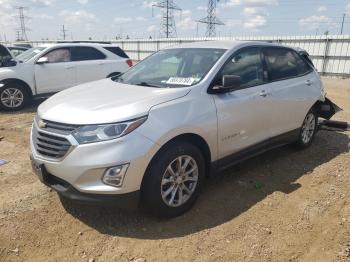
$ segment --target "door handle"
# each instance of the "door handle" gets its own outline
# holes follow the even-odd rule
[[[312,85],[312,81],[310,80],[306,80],[305,83],[307,86],[311,86]]]
[[[266,97],[271,94],[269,93],[264,90],[262,90],[259,94],[259,96],[264,97]]]
[[[70,69],[74,68],[74,66],[65,66],[66,69]]]

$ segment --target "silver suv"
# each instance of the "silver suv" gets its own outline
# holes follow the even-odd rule
[[[207,176],[258,153],[286,144],[293,143],[302,148],[308,147],[313,141],[318,126],[318,117],[330,118],[338,108],[325,97],[321,81],[311,62],[293,49],[268,43],[244,42],[207,42],[187,44],[159,51],[118,76],[70,88],[55,95],[39,106],[31,134],[31,156],[34,169],[41,181],[65,197],[81,201],[130,207],[140,203],[159,216],[176,216],[188,210],[197,198],[204,180]]]

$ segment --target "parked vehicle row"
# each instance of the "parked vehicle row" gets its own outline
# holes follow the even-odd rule
[[[184,213],[193,205],[199,195],[205,177],[245,159],[272,148],[291,143],[301,148],[306,148],[313,142],[317,129],[319,117],[330,118],[339,109],[325,95],[320,77],[305,53],[299,53],[295,49],[262,42],[244,42],[212,41],[214,42],[193,43],[164,49],[150,56],[125,72],[114,77],[77,86],[58,93],[40,105],[32,127],[30,142],[32,165],[40,180],[64,197],[80,201],[129,207],[141,204],[157,215],[174,216]],[[36,62],[53,59],[44,55],[36,57]],[[60,57],[74,57],[73,49],[69,49],[72,53]],[[41,65],[35,64],[36,70],[44,70]]]
[[[15,57],[6,47],[0,46],[0,108],[7,110],[18,110],[22,108],[35,96],[46,96],[76,85],[117,75],[125,71],[132,66],[132,62],[122,49],[117,46],[108,44],[78,43],[62,43],[46,45],[31,48]]]

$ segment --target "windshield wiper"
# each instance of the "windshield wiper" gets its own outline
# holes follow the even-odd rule
[[[150,84],[146,82],[140,82],[133,85],[143,86],[152,87],[162,88],[160,87],[162,86],[153,85],[155,84]]]

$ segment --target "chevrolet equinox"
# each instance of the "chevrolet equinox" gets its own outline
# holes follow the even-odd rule
[[[33,169],[41,181],[55,190],[62,196],[73,200],[105,205],[110,204],[120,207],[133,207],[140,204],[155,214],[162,216],[174,216],[184,213],[193,205],[198,196],[205,177],[271,148],[293,143],[300,148],[306,148],[312,143],[318,126],[318,116],[329,119],[335,112],[334,104],[326,98],[321,80],[310,59],[296,49],[263,42],[245,42],[214,41],[185,44],[160,50],[120,75],[110,78],[80,85],[63,91],[53,96],[40,105],[31,130],[31,158]]]

